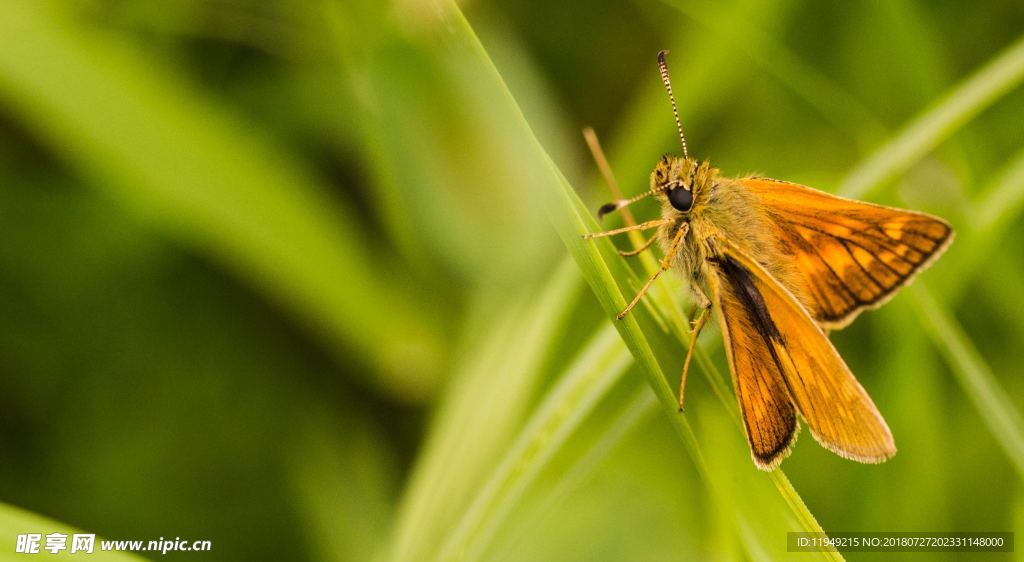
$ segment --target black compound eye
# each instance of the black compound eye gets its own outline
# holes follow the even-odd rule
[[[668,198],[672,206],[676,209],[683,212],[689,211],[693,203],[693,197],[692,192],[682,187],[678,187],[668,191]]]

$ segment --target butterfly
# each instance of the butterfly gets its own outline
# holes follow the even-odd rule
[[[609,231],[584,235],[590,239],[636,231],[656,231],[644,245],[621,255],[635,256],[658,242],[665,253],[656,272],[617,318],[623,319],[664,271],[675,269],[685,277],[701,310],[694,320],[680,384],[680,411],[694,346],[713,309],[718,317],[744,428],[754,463],[763,470],[773,470],[788,456],[803,421],[819,444],[845,458],[866,463],[880,463],[896,454],[893,435],[879,411],[827,337],[827,330],[844,328],[864,310],[879,307],[943,253],[955,236],[948,222],[931,215],[846,199],[794,183],[761,177],[727,178],[705,161],[689,157],[665,61],[666,50],[658,54],[659,70],[670,100],[682,147],[682,156],[664,155],[651,173],[649,190],[632,198],[618,200],[600,207],[599,217],[647,197],[660,198],[661,218]]]

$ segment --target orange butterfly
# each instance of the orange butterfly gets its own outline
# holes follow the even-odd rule
[[[711,309],[716,308],[753,461],[764,471],[776,467],[788,454],[799,429],[797,417],[801,416],[818,442],[840,456],[861,462],[880,463],[896,453],[893,437],[881,414],[830,342],[824,330],[846,327],[862,310],[879,306],[948,248],[955,233],[945,221],[929,215],[845,199],[793,183],[763,178],[730,179],[720,176],[717,169],[688,156],[662,50],[657,59],[682,142],[683,157],[663,156],[651,175],[649,192],[602,206],[600,216],[648,196],[661,198],[662,218],[611,231],[586,235],[588,239],[638,230],[658,230],[642,247],[622,255],[637,255],[659,240],[665,253],[661,266],[617,318],[625,317],[661,273],[673,267],[685,274],[702,309],[694,324],[680,384],[680,405],[694,345]]]

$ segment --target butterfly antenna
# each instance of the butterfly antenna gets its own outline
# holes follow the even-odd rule
[[[619,199],[604,205],[598,210],[598,219],[603,218],[604,215],[624,208],[631,204],[651,196],[659,194],[674,186],[674,185],[667,184],[633,196],[628,199]]]
[[[669,52],[666,50],[661,50],[658,54],[658,63],[661,76],[665,87],[668,93],[681,143],[682,147],[683,156],[688,159],[688,155],[686,142],[673,93],[670,81],[669,74],[664,56]]]

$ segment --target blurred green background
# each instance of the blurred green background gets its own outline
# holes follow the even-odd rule
[[[110,538],[212,540],[213,553],[168,553],[176,560],[587,560],[770,559],[784,557],[787,531],[1024,531],[1024,395],[1022,210],[1024,206],[1024,7],[1018,2],[867,2],[838,5],[787,0],[581,2],[396,0],[258,1],[243,0],[66,1],[5,0],[0,25],[0,437],[1,560],[13,556],[15,534],[43,531],[33,513]],[[882,466],[858,465],[826,452],[805,433],[779,473],[756,471],[739,428],[717,328],[706,331],[682,417],[666,401],[685,353],[680,327],[687,296],[678,279],[665,279],[634,321],[612,327],[611,316],[653,263],[624,266],[607,244],[583,246],[577,234],[596,228],[591,212],[609,197],[578,131],[589,124],[600,134],[623,191],[638,193],[660,154],[678,150],[671,114],[656,71],[655,53],[667,49],[690,151],[734,175],[755,172],[869,200],[934,212],[959,230],[951,250],[908,291],[831,338],[886,416],[901,452]],[[650,217],[656,206],[636,205],[637,216]]]

